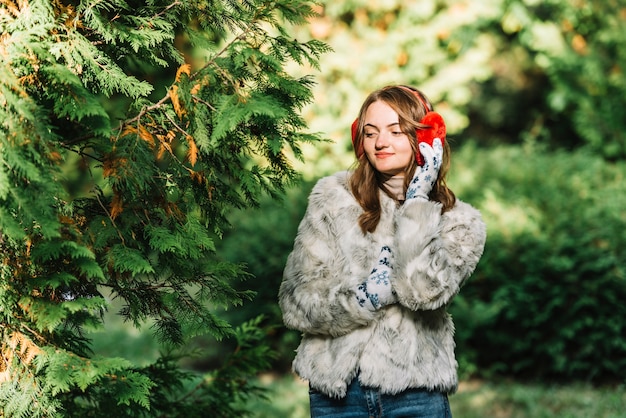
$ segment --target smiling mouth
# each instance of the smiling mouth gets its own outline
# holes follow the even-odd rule
[[[385,158],[390,157],[394,155],[393,153],[377,153],[374,155],[378,158]]]

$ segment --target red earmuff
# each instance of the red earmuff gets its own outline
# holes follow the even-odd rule
[[[421,119],[420,123],[431,127],[424,129],[416,129],[417,143],[424,142],[432,146],[434,138],[439,138],[442,142],[443,146],[446,136],[446,126],[440,114],[435,112],[429,112]],[[424,163],[423,157],[419,151],[419,146],[416,155],[416,160],[418,165],[422,166]]]
[[[424,142],[432,146],[434,138],[439,138],[444,143],[446,135],[446,128],[445,123],[441,115],[432,111],[428,111],[424,117],[418,123],[429,126],[429,128],[423,129],[416,129],[416,136],[418,144]],[[354,120],[351,126],[351,132],[353,147],[356,143],[358,124],[358,118]],[[407,88],[402,87],[415,95],[424,106],[427,110],[429,107],[423,98],[416,92]],[[418,165],[422,166],[425,163],[423,157],[419,151],[419,146],[415,156]],[[357,150],[355,146],[355,153],[359,158],[364,152],[362,142]]]
[[[359,149],[356,149],[356,141],[358,125],[359,121],[357,117],[352,124],[351,127],[351,134],[353,147],[355,147],[355,152],[358,159],[364,152],[363,144],[361,142]]]

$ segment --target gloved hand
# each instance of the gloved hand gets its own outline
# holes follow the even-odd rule
[[[440,138],[434,138],[432,146],[424,142],[418,143],[420,152],[424,158],[425,163],[421,166],[418,166],[408,187],[406,194],[406,200],[417,199],[425,201],[429,200],[428,196],[437,179],[438,173],[442,163],[443,151],[442,142]]]
[[[392,268],[392,261],[393,257],[391,249],[387,246],[383,246],[377,263],[366,281],[359,285],[356,290],[356,297],[359,305],[373,311],[377,310],[384,306],[397,302],[397,297],[391,285]]]

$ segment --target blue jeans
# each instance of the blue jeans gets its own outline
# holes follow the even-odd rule
[[[421,389],[408,389],[396,395],[389,395],[381,394],[379,390],[374,388],[362,387],[356,377],[348,387],[346,396],[341,399],[331,398],[324,394],[313,389],[309,389],[311,418],[323,417],[332,418],[452,418],[448,399],[445,393],[428,391]]]

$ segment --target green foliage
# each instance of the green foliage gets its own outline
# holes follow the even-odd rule
[[[217,368],[205,374],[181,368],[180,363],[183,357],[204,355],[200,352],[191,353],[185,352],[163,354],[154,362],[142,367],[128,367],[102,377],[97,385],[89,385],[83,390],[66,391],[61,397],[67,417],[142,417],[165,416],[173,418],[180,417],[206,417],[209,410],[214,417],[243,417],[251,415],[245,403],[253,398],[262,398],[263,390],[252,378],[258,370],[267,368],[272,355],[264,343],[266,336],[260,325],[262,318],[258,317],[233,329],[231,337],[235,342],[235,351],[224,356],[222,364]]]
[[[234,209],[255,207],[263,194],[276,198],[299,177],[288,156],[302,157],[301,144],[318,141],[318,136],[302,132],[307,126],[299,111],[311,100],[312,77],[294,77],[286,70],[292,64],[317,67],[318,59],[329,48],[317,40],[298,42],[286,26],[304,24],[314,14],[308,1],[130,2],[120,0],[61,2],[5,0],[0,7],[0,57],[0,303],[0,406],[5,416],[153,416],[161,413],[195,416],[206,406],[217,416],[242,416],[233,406],[240,397],[257,392],[245,379],[269,364],[258,319],[236,330],[214,309],[242,305],[253,293],[233,285],[249,275],[241,265],[221,261],[215,244],[228,225],[226,215]],[[108,303],[103,294],[119,299],[123,318],[138,327],[149,324],[165,346],[177,348],[198,335],[238,339],[239,347],[224,370],[216,370],[212,380],[179,371],[180,352],[141,369],[123,359],[92,354],[86,331],[101,328]],[[191,378],[202,381],[194,388],[182,384]]]
[[[273,366],[274,370],[289,371],[293,357],[293,353],[300,339],[300,332],[285,329],[282,325],[282,315],[277,304],[278,289],[282,280],[282,274],[288,255],[292,249],[298,226],[306,209],[307,197],[313,185],[313,182],[303,182],[299,187],[291,188],[284,199],[280,201],[264,199],[258,209],[233,212],[229,218],[233,225],[232,229],[225,233],[223,240],[219,244],[219,252],[225,259],[235,263],[243,263],[253,276],[236,287],[254,290],[255,296],[251,304],[226,314],[234,322],[251,319],[260,313],[264,315],[266,324],[273,327],[277,326],[272,333],[271,346],[277,354],[277,358]],[[223,353],[216,353],[215,356],[219,358]]]
[[[601,382],[621,381],[626,364],[626,343],[623,336],[626,332],[626,310],[623,301],[626,296],[626,236],[623,229],[626,190],[623,181],[626,171],[624,164],[611,164],[582,152],[568,154],[561,152],[548,153],[542,148],[498,148],[490,153],[468,146],[458,158],[472,163],[470,167],[459,167],[458,182],[463,182],[462,173],[469,169],[473,180],[463,183],[461,195],[479,206],[488,224],[488,241],[478,269],[453,306],[459,332],[459,352],[473,354],[478,373],[493,372],[529,378],[554,379],[577,379]]]
[[[481,120],[481,108],[495,106],[498,94],[507,92],[497,84],[508,86],[519,100],[518,105],[513,101],[505,105],[511,109],[501,111],[511,119],[499,128],[518,126],[520,132],[512,137],[524,141],[537,140],[568,148],[588,145],[591,151],[609,160],[624,159],[626,155],[625,117],[623,99],[626,89],[626,76],[623,69],[626,65],[625,33],[626,17],[624,6],[618,1],[591,2],[585,1],[559,1],[537,2],[509,0],[501,2],[502,12],[494,18],[469,27],[470,33],[487,33],[497,40],[497,65],[502,66],[502,76],[490,80],[484,85],[496,91],[484,90],[471,110]],[[514,77],[522,78],[516,81],[525,91],[510,88],[515,82]],[[509,79],[507,84],[497,78]],[[516,56],[525,59],[520,64]]]

